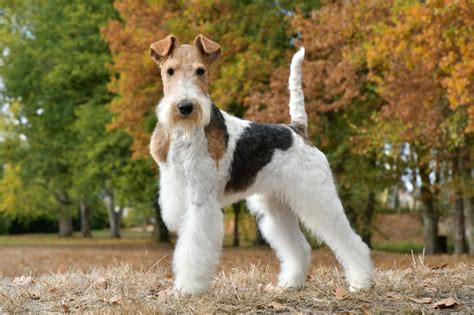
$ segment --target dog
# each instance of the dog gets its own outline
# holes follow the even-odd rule
[[[329,164],[324,154],[312,145],[306,135],[307,122],[302,85],[302,64],[304,57],[304,48],[300,49],[291,60],[289,83],[291,124],[261,124],[237,118],[216,107],[211,100],[208,89],[211,66],[222,53],[222,46],[202,35],[198,35],[192,44],[181,45],[175,36],[171,35],[150,45],[150,55],[160,68],[164,95],[156,107],[158,121],[151,138],[150,153],[160,168],[159,199],[163,219],[169,230],[177,232],[178,238],[173,258],[174,288],[181,293],[197,294],[208,290],[219,263],[224,233],[222,208],[245,198],[251,212],[256,215],[262,234],[276,253],[281,263],[278,285],[284,288],[303,288],[310,264],[311,249],[300,228],[299,221],[330,247],[343,267],[351,291],[370,288],[373,271],[369,248],[351,228],[337,194]]]

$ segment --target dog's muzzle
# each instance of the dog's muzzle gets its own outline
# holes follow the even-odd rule
[[[188,100],[184,100],[180,102],[179,102],[177,106],[180,113],[181,114],[184,116],[186,116],[190,115],[193,111],[193,103]]]

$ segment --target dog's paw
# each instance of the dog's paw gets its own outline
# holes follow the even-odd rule
[[[348,280],[349,284],[349,291],[352,292],[357,292],[363,290],[369,289],[371,288],[373,283],[371,275],[363,275],[356,277],[352,277]]]
[[[293,275],[289,276],[285,275],[280,275],[278,282],[278,286],[281,288],[286,289],[299,289],[304,288],[305,282],[305,275],[301,274],[296,274],[298,275]]]

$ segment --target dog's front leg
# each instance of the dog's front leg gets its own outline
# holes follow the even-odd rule
[[[185,182],[182,178],[181,174],[173,169],[172,167],[164,166],[160,166],[160,189],[159,200],[162,218],[169,230],[173,232],[178,231],[179,227],[183,224],[184,214],[188,208],[187,203],[187,198],[183,192],[185,189]]]
[[[175,251],[173,266],[175,277],[175,288],[182,293],[189,294],[194,294],[206,291],[210,286],[215,271],[218,265],[221,252],[223,236],[223,215],[218,204],[216,194],[208,190],[209,186],[203,179],[201,182],[193,184],[189,192],[190,207],[184,216],[184,221],[180,227],[178,233],[179,236]]]

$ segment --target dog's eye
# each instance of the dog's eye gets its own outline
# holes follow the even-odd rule
[[[196,69],[196,75],[201,76],[202,76],[206,73],[205,72],[204,68],[200,67]]]
[[[170,76],[172,76],[174,73],[174,69],[172,68],[168,68],[167,70],[167,74]]]

